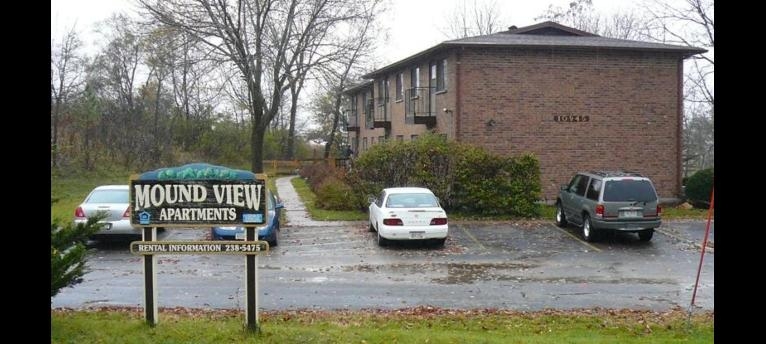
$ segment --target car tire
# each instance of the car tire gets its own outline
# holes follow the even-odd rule
[[[563,228],[567,226],[568,222],[565,215],[561,202],[557,202],[556,207],[556,216],[555,214],[556,225]]]
[[[584,241],[585,240],[588,242],[593,242],[597,240],[598,230],[592,226],[592,223],[589,215],[585,214],[583,218],[582,233]]]
[[[278,241],[277,236],[275,231],[275,234],[273,240],[269,241],[268,242],[270,248],[278,246]]]
[[[377,237],[377,242],[380,247],[384,247],[388,245],[389,241],[389,240],[381,236],[379,231],[378,230]]]
[[[638,232],[638,236],[640,241],[648,242],[649,241],[652,239],[654,231],[654,229],[648,229]]]
[[[444,238],[434,239],[434,241],[433,242],[436,247],[444,247],[445,245],[446,237]]]
[[[210,233],[210,240],[217,240],[215,236],[215,232],[213,228],[211,228]]]

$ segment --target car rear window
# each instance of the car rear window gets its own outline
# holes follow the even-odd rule
[[[437,207],[438,203],[435,197],[430,194],[423,193],[419,194],[391,194],[388,198],[387,203],[387,207],[392,208],[414,208],[433,207]]]
[[[624,179],[620,180],[607,181],[605,185],[603,201],[655,201],[657,198],[655,191],[652,185],[648,180],[642,179]]]
[[[97,190],[92,193],[86,202],[87,203],[128,203],[129,198],[129,194],[128,190],[107,189],[105,190]]]

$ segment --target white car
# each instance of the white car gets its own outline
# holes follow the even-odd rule
[[[443,246],[448,234],[448,224],[446,212],[441,207],[437,198],[432,191],[426,188],[412,187],[385,188],[377,198],[370,196],[369,217],[369,230],[377,232],[377,241],[380,246],[385,246],[389,240],[434,240],[439,246]]]
[[[75,210],[74,219],[74,223],[83,223],[87,222],[87,217],[96,215],[100,212],[105,212],[107,217],[101,221],[102,227],[94,236],[95,238],[116,235],[127,235],[141,237],[142,233],[141,228],[136,228],[132,227],[130,222],[129,199],[129,189],[128,185],[106,185],[96,187]]]

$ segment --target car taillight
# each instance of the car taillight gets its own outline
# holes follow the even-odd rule
[[[383,222],[384,225],[393,226],[402,226],[403,224],[402,220],[398,218],[391,218],[389,219],[384,219]]]
[[[662,213],[662,209],[660,205],[657,205],[656,210],[658,218],[660,216],[661,216]]]
[[[78,218],[84,218],[87,216],[84,213],[84,212],[81,207],[77,207],[77,209],[75,211],[75,217]]]
[[[605,209],[604,205],[602,204],[598,204],[595,208],[595,213],[597,217],[602,218],[604,217]]]
[[[433,218],[430,223],[430,225],[446,225],[447,223],[447,218]]]
[[[128,207],[123,214],[123,218],[130,218],[131,214],[130,207]]]

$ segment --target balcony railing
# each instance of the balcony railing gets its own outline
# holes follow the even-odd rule
[[[416,87],[405,90],[405,122],[408,124],[425,124],[430,128],[436,124],[436,115],[438,107],[437,98],[434,94],[435,88],[431,87]]]
[[[350,110],[346,110],[344,113],[346,120],[346,130],[349,131],[359,131],[359,126],[358,115]]]
[[[386,128],[390,129],[391,123],[388,104],[388,97],[379,97],[375,100],[377,105],[374,114],[374,119],[373,128]]]

